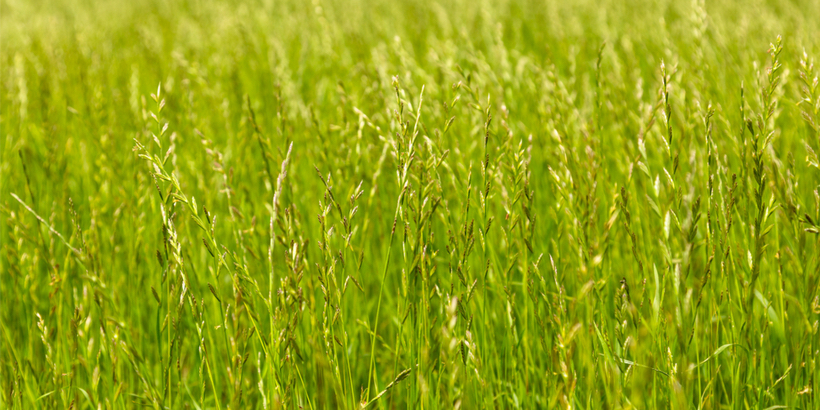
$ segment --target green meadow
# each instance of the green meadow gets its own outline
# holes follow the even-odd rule
[[[820,409],[820,2],[813,0],[247,0],[0,0],[0,409],[732,409]]]

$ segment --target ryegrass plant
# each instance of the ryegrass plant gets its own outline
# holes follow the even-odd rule
[[[815,61],[820,55],[820,3],[813,1],[543,1],[449,2],[336,0],[212,2],[157,1],[3,0],[0,8],[0,409],[119,409],[370,408],[751,409],[820,409],[820,89]]]

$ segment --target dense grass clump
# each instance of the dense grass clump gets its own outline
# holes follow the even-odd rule
[[[451,409],[734,409],[820,409],[820,86],[820,1],[559,0],[441,1],[397,0],[169,1],[1,0],[0,10],[0,408],[7,409],[280,409]]]

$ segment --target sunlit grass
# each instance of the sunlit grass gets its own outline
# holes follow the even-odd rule
[[[813,1],[414,1],[155,1],[7,0],[0,2],[0,347],[0,409],[99,409],[392,408],[729,409],[818,408],[820,332],[820,92],[814,60],[820,56],[820,3]]]

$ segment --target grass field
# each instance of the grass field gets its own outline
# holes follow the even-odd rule
[[[5,409],[535,409],[820,409],[820,86],[820,2],[813,0],[574,0],[258,0],[229,2],[198,0],[0,0],[0,408]]]

